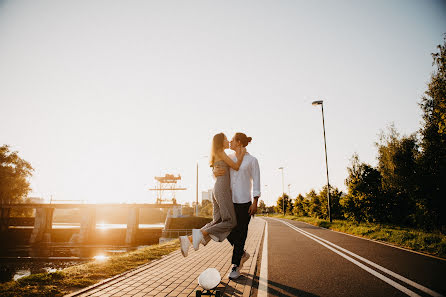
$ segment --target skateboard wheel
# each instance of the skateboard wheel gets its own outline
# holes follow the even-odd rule
[[[216,290],[218,291],[215,291],[215,295],[216,297],[220,297],[221,295],[220,291]]]
[[[202,291],[198,290],[196,290],[196,297],[201,297],[202,295]]]

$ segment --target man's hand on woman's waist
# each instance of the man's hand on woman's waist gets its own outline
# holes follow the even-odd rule
[[[213,173],[215,177],[221,176],[225,175],[226,171],[225,168],[219,167],[220,166],[215,166],[213,169]]]

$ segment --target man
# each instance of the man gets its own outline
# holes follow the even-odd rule
[[[231,232],[227,238],[233,247],[232,268],[229,274],[229,279],[237,279],[240,275],[240,270],[244,263],[251,255],[244,251],[244,247],[247,236],[250,219],[257,211],[257,205],[260,194],[260,172],[258,160],[247,152],[238,171],[230,169],[230,173],[232,196],[237,221],[237,225]],[[230,143],[230,149],[235,151],[242,146],[246,147],[253,138],[247,136],[243,133],[236,133]],[[224,169],[216,167],[213,175],[218,176],[224,175]],[[232,153],[229,157],[236,161],[236,156]]]

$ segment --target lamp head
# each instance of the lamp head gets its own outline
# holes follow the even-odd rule
[[[319,101],[314,101],[313,100],[312,105],[322,105],[323,103],[323,101],[321,100],[317,100]]]

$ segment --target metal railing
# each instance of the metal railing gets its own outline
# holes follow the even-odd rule
[[[176,238],[180,236],[189,235],[193,234],[192,233],[192,229],[171,229],[165,230],[163,229],[162,233],[162,237],[167,238]]]

